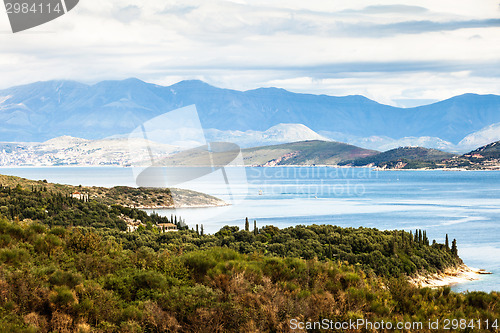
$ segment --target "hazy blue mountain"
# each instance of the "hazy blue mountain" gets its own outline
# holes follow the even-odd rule
[[[314,140],[327,141],[332,141],[325,137],[318,134],[302,124],[278,124],[265,131],[256,131],[252,130],[244,131],[233,131],[229,130],[223,131],[215,129],[211,129],[205,130],[205,136],[208,141],[213,142],[231,142],[236,144],[243,148],[271,145],[275,144]]]
[[[383,105],[362,96],[337,97],[322,95],[298,94],[275,88],[263,88],[244,92],[214,87],[200,81],[183,81],[167,87],[146,83],[137,79],[129,79],[121,81],[104,81],[92,86],[70,81],[57,81],[41,82],[0,90],[0,141],[44,141],[58,136],[67,135],[89,139],[97,139],[118,134],[126,134],[145,121],[161,114],[183,106],[196,104],[204,128],[226,131],[264,131],[281,123],[303,124],[316,132],[326,131],[359,137],[381,136],[397,139],[408,137],[434,137],[456,144],[466,136],[494,123],[500,123],[500,96],[466,94],[433,104],[415,108],[405,109]]]
[[[500,123],[496,123],[488,126],[467,136],[460,141],[459,145],[462,149],[464,151],[470,150],[480,146],[483,146],[493,142],[500,141]]]

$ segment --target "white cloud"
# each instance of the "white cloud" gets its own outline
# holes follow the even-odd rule
[[[119,21],[123,23],[127,24],[135,20],[139,19],[139,18],[141,14],[141,10],[138,6],[132,5],[128,5],[128,6],[116,8],[114,12],[114,17]]]
[[[262,86],[277,86],[296,91],[339,95],[362,94],[381,102],[397,105],[402,100],[435,100],[466,92],[487,93],[500,93],[498,62],[500,39],[497,1],[485,0],[478,3],[465,0],[418,1],[387,1],[381,6],[367,0],[326,2],[322,1],[273,0],[205,1],[197,0],[177,1],[151,0],[144,2],[133,0],[107,1],[85,0],[66,15],[40,27],[17,34],[10,34],[6,14],[0,17],[0,56],[1,88],[39,80],[58,79],[73,79],[89,83],[101,80],[137,77],[146,81],[163,84],[185,79],[197,78],[219,86],[246,90]]]

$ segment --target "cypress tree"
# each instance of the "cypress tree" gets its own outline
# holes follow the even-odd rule
[[[450,250],[448,249],[450,249],[449,246],[448,234],[446,234],[445,241],[445,245],[446,249]]]
[[[456,239],[453,239],[451,249],[451,251],[454,256],[458,256],[458,251]]]
[[[199,235],[199,227],[197,223],[196,226],[196,234]]]
[[[202,237],[204,234],[204,228],[202,223],[201,225],[201,233]]]
[[[256,220],[254,220],[254,230],[253,230],[255,237],[258,233],[258,230]]]
[[[248,217],[246,217],[245,222],[245,231],[247,231],[248,233],[249,229],[249,222]]]

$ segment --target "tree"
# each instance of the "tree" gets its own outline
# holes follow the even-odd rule
[[[449,246],[448,234],[446,234],[445,241],[445,245],[446,249],[450,250],[448,249],[450,249]]]
[[[202,237],[204,234],[204,228],[202,223],[201,225],[201,233]]]
[[[424,231],[423,234],[423,238],[424,238],[423,240],[425,245],[429,246],[429,240],[427,236],[426,231]]]
[[[199,226],[200,225],[196,224],[196,234],[199,235]]]
[[[258,234],[258,230],[256,220],[254,220],[254,229],[253,231],[255,236],[259,235]]]
[[[249,222],[248,217],[246,217],[245,222],[245,231],[247,231],[248,233],[249,229]]]
[[[456,239],[453,239],[452,244],[451,251],[454,256],[458,257],[458,251]]]

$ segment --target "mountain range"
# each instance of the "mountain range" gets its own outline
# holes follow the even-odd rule
[[[212,144],[211,157],[207,160],[207,150],[198,148],[188,149],[149,141],[142,138],[111,138],[92,140],[64,136],[41,143],[0,143],[0,167],[27,166],[53,166],[57,165],[94,166],[110,165],[121,166],[132,166],[148,165],[152,160],[144,160],[145,155],[153,158],[156,166],[192,166],[223,165],[234,159],[236,145],[231,145],[231,150],[221,150]],[[367,166],[391,169],[403,168],[408,169],[433,169],[438,168],[480,170],[500,170],[500,141],[488,144],[462,155],[458,155],[438,150],[421,147],[401,147],[382,152],[367,149],[343,143],[319,140],[307,140],[297,142],[262,146],[242,149],[242,164],[249,166],[317,165],[342,166]]]
[[[296,93],[276,88],[262,88],[244,91],[217,88],[200,81],[182,81],[168,87],[146,83],[137,79],[129,79],[121,81],[105,81],[92,85],[88,85],[72,81],[55,81],[41,82],[0,90],[0,141],[15,142],[40,142],[66,135],[88,139],[102,139],[110,136],[125,135],[144,122],[166,112],[195,103],[203,127],[209,140],[233,138],[245,147],[304,140],[331,140],[340,141],[371,149],[384,150],[406,145],[416,145],[453,151],[465,151],[500,139],[500,96],[490,95],[465,94],[432,104],[413,108],[399,108],[381,104],[360,95],[339,97]]]

